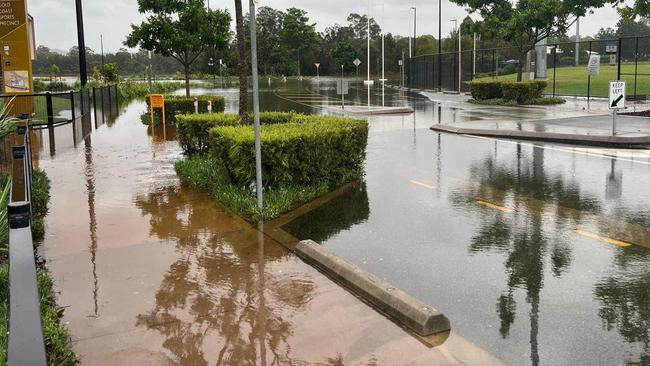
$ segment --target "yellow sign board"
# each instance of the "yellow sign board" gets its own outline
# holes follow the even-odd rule
[[[2,73],[3,93],[10,95],[31,94],[33,90],[32,69],[32,46],[30,41],[32,32],[28,14],[26,0],[0,0],[0,54]],[[24,103],[19,103],[12,110],[13,114],[33,112],[33,103]]]
[[[152,94],[150,97],[150,104],[151,122],[152,134],[155,138],[155,127],[154,110],[157,108],[162,109],[163,140],[166,141],[166,114],[165,109],[164,96],[159,94]]]
[[[164,96],[159,94],[154,94],[150,96],[150,102],[151,108],[164,108]]]

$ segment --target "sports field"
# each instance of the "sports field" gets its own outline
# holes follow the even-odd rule
[[[586,65],[574,67],[558,67],[555,72],[555,90],[557,95],[566,95],[587,96],[588,90],[588,74]],[[607,64],[601,64],[600,76],[595,76],[591,78],[590,96],[605,97],[608,95],[608,85],[610,80],[616,80],[617,76],[617,66],[610,66]],[[639,62],[636,68],[637,72],[636,81],[636,95],[647,95],[650,100],[650,62]],[[634,63],[626,63],[621,65],[621,79],[627,81],[627,90],[629,97],[635,94],[635,67]],[[547,72],[548,81],[547,94],[553,93],[553,80],[554,72],[553,68],[549,68]],[[516,80],[516,74],[510,74],[512,75],[500,76],[498,80]],[[487,80],[492,79],[488,77],[480,80]]]

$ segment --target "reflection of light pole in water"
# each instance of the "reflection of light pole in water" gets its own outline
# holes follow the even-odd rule
[[[367,102],[369,108],[370,106],[370,94],[371,90],[370,89],[372,81],[371,82],[370,75],[370,18],[371,4],[371,0],[368,0],[367,26],[367,80],[366,80],[368,96],[367,94]]]
[[[259,220],[257,233],[258,237],[258,313],[257,311],[259,328],[258,333],[258,339],[260,350],[260,357],[261,365],[266,365],[266,351],[265,338],[267,331],[267,324],[268,316],[265,301],[265,245],[263,229],[264,222],[260,221]]]
[[[97,249],[98,245],[97,234],[97,223],[95,207],[95,179],[93,162],[92,157],[92,148],[90,134],[84,139],[85,147],[85,167],[86,187],[88,194],[87,200],[88,200],[89,223],[90,237],[90,250],[92,267],[93,281],[94,316],[98,317],[98,282],[96,260]]]

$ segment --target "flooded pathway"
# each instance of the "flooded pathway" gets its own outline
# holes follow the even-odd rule
[[[207,195],[180,184],[173,169],[173,161],[183,158],[170,130],[167,142],[154,135],[139,121],[146,105],[135,101],[82,140],[70,141],[64,126],[57,133],[55,155],[49,156],[51,144],[43,143],[39,164],[52,179],[52,197],[43,249],[59,293],[58,304],[65,308],[64,320],[71,331],[74,349],[86,365],[422,365],[501,364],[493,356],[453,333],[444,345],[436,348],[426,346],[294,256],[282,246],[241,219],[229,213]]]

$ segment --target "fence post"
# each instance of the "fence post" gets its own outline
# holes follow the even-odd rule
[[[587,76],[587,105],[589,105],[589,102],[591,98],[591,74],[590,72]],[[589,41],[589,57],[591,57],[591,41]]]
[[[621,72],[622,52],[622,39],[623,38],[619,37],[618,42],[618,47],[617,51],[618,51],[617,70],[617,80],[620,80],[621,76]]]
[[[52,127],[54,123],[52,96],[50,92],[46,92],[46,102],[47,116],[48,120],[47,122],[49,127]]]
[[[109,108],[112,107],[111,89],[111,88],[112,87],[108,86],[108,102]]]
[[[635,63],[634,84],[634,99],[636,103],[637,101],[637,89],[638,69],[638,50],[639,38],[638,35],[635,39]]]
[[[557,50],[558,45],[556,44],[553,49],[553,97],[557,96],[556,95],[556,72]]]
[[[76,119],[75,104],[74,95],[74,91],[70,91],[70,99],[71,111],[72,121],[74,122]]]

